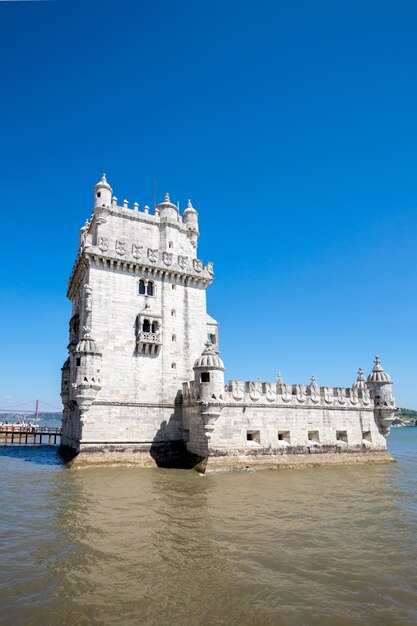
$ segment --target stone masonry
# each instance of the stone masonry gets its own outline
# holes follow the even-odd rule
[[[69,326],[69,355],[62,369],[63,429],[61,451],[65,457],[78,464],[102,464],[115,463],[177,467],[195,467],[201,471],[308,464],[390,460],[386,448],[386,437],[394,417],[395,405],[390,376],[382,369],[378,356],[367,380],[361,371],[352,388],[319,387],[313,377],[309,385],[284,384],[280,376],[272,382],[234,380],[225,385],[223,364],[218,355],[218,324],[206,312],[206,289],[213,279],[213,262],[204,263],[197,257],[198,215],[190,201],[182,215],[166,193],[164,200],[151,211],[146,205],[140,212],[137,202],[130,209],[126,200],[119,205],[104,174],[102,179],[94,188],[94,212],[81,229],[78,253],[69,281],[68,296],[72,303],[72,314]]]

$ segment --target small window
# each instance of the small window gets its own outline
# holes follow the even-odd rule
[[[147,285],[147,295],[149,296],[153,296],[154,294],[154,285],[152,281],[149,281]]]
[[[80,366],[81,364],[81,359],[82,358],[78,357],[76,359],[76,366]]]
[[[174,284],[172,284],[172,290],[175,290],[176,289],[176,285]]]
[[[202,372],[201,375],[201,381],[202,383],[206,383],[210,382],[210,373],[208,372]]]
[[[255,444],[260,444],[260,431],[258,430],[248,430],[247,433],[246,438],[248,442],[257,443]]]
[[[176,336],[174,333],[172,336],[172,342],[176,342]]]
[[[348,442],[347,433],[347,431],[336,431],[336,437],[337,441],[338,441],[346,443]]]
[[[311,442],[318,443],[320,442],[319,433],[318,431],[308,431],[308,441]]]
[[[172,317],[176,317],[176,313],[175,309],[172,309],[171,311],[171,315]]]
[[[290,444],[290,432],[288,431],[278,431],[278,441]]]
[[[143,323],[142,330],[147,333],[151,332],[151,328],[150,321],[146,319],[145,319]]]
[[[372,442],[372,438],[371,431],[364,431],[362,434],[362,436],[363,440],[368,442]]]
[[[100,198],[101,196],[101,192],[97,192],[97,197]]]
[[[168,246],[171,250],[173,247],[173,243],[171,240],[168,244]]]
[[[152,324],[151,329],[152,329],[152,333],[157,333],[158,329],[158,323],[154,321]]]
[[[141,279],[139,282],[139,293],[140,295],[144,295],[145,293],[145,281]]]
[[[172,363],[171,366],[172,369],[176,369],[176,363]]]

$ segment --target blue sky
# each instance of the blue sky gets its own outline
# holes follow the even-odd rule
[[[368,373],[376,352],[394,379],[398,405],[417,409],[416,363],[417,101],[417,5],[414,1],[232,1],[102,1],[98,2],[0,2],[1,124],[0,164],[2,220],[0,315],[0,407],[38,398],[58,406],[60,367],[65,359],[70,305],[66,298],[66,283],[76,254],[78,231],[92,210],[93,186],[105,171],[118,199],[152,205],[154,176],[160,201],[166,191],[184,208],[189,196],[200,214],[199,258],[215,261],[215,282],[208,290],[208,310],[220,323],[221,354],[230,378],[274,380],[279,369],[287,382],[308,382],[314,371],[319,385],[351,385],[360,366]]]

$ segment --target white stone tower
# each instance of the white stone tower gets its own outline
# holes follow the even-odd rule
[[[104,174],[102,180],[94,187],[94,207],[92,215],[80,232],[80,245],[68,287],[68,296],[72,303],[70,329],[69,358],[62,369],[62,397],[64,404],[62,445],[65,452],[93,454],[96,449],[116,455],[122,449],[145,457],[150,453],[157,461],[176,454],[175,448],[183,439],[180,401],[182,383],[193,377],[193,367],[208,338],[216,349],[218,344],[218,324],[206,313],[206,288],[213,280],[213,263],[204,264],[197,257],[198,228],[197,213],[190,201],[182,217],[167,193],[152,215],[146,206],[144,212],[138,211],[137,202],[131,210],[126,200],[120,207]]]

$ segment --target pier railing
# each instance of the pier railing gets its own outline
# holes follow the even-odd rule
[[[31,426],[9,425],[0,425],[0,444],[8,444],[49,445],[56,445],[60,443],[61,437],[61,427],[54,428],[46,427],[35,428]]]

